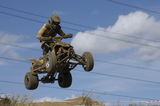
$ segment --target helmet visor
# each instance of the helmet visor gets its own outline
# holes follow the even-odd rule
[[[54,20],[50,19],[50,21],[51,23],[57,25],[61,23],[59,22],[55,22]]]

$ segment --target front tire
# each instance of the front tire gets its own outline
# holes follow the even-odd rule
[[[58,83],[60,87],[65,88],[70,87],[72,83],[72,76],[70,72],[66,73],[59,73],[58,78]]]
[[[82,56],[83,60],[85,64],[83,65],[82,65],[84,69],[84,70],[88,72],[92,70],[94,66],[94,62],[92,54],[89,52],[84,52]]]
[[[48,52],[46,56],[45,63],[46,71],[49,73],[54,73],[56,69],[57,60],[56,57],[55,53],[49,52],[49,54]]]
[[[34,75],[30,72],[27,72],[29,73],[26,73],[24,80],[24,82],[26,89],[31,90],[33,90],[37,88],[39,84],[38,77],[37,73],[36,75]]]

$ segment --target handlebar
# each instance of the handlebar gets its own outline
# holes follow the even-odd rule
[[[64,36],[59,36],[52,38],[52,41],[56,41],[56,42],[60,41],[64,38],[67,39],[65,38],[70,38],[74,35],[70,33],[71,34],[68,34]]]
[[[62,40],[64,38],[60,36],[58,36],[53,38],[52,37],[52,41],[56,41],[57,42]]]

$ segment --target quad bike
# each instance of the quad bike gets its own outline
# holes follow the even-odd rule
[[[72,46],[69,44],[60,41],[64,38],[60,36],[56,36],[58,37],[54,37],[48,46],[49,47],[51,48],[51,51],[47,53],[46,58],[44,59],[41,58],[40,60],[32,59],[28,59],[26,60],[32,61],[32,65],[30,68],[31,72],[26,73],[24,80],[25,86],[28,90],[33,90],[37,88],[39,84],[39,80],[40,81],[43,83],[53,83],[57,80],[60,87],[65,88],[70,87],[72,83],[72,76],[70,72],[72,70],[78,65],[82,65],[83,69],[88,72],[92,70],[94,66],[94,62],[92,54],[89,52],[85,52],[81,55],[83,56],[77,55],[74,51],[73,46]],[[38,78],[38,74],[44,74],[42,73],[46,73],[48,74],[40,79]],[[56,79],[57,72],[58,73],[58,79]],[[46,61],[43,61],[44,60]]]

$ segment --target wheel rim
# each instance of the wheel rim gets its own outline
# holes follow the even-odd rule
[[[27,86],[29,83],[29,79],[26,75],[25,82]]]
[[[50,66],[50,61],[48,57],[46,60],[46,68],[48,69]]]
[[[86,63],[82,66],[85,68],[87,67],[87,59],[84,55],[84,63]]]

